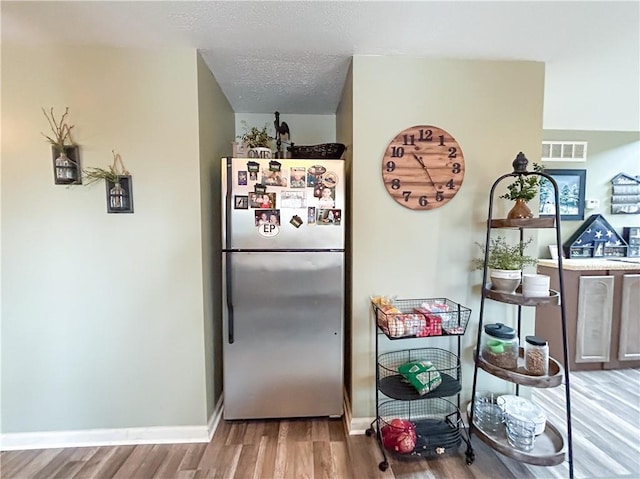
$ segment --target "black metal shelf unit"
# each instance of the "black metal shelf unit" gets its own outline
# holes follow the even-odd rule
[[[375,354],[376,360],[376,416],[367,432],[367,436],[376,436],[383,458],[378,467],[384,472],[389,466],[388,456],[403,460],[417,458],[431,459],[444,454],[455,453],[463,442],[467,445],[466,458],[468,464],[472,463],[475,457],[460,410],[461,373],[460,360],[461,337],[466,330],[471,310],[445,298],[431,298],[427,299],[394,300],[392,313],[372,302],[373,313],[377,323]],[[400,374],[399,367],[413,361],[427,361],[433,365],[439,376],[439,385],[423,395]],[[415,338],[421,338],[427,341],[432,337],[457,336],[457,355],[446,349],[431,347],[404,349],[380,353],[380,341],[394,341]],[[397,451],[385,444],[384,434],[394,429],[395,420],[411,422],[412,450]],[[454,396],[456,403],[450,401]]]

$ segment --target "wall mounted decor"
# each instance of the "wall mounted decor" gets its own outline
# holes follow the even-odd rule
[[[115,181],[106,180],[107,204],[107,213],[133,213],[132,181],[130,175],[118,175],[117,180]]]
[[[623,236],[628,245],[627,256],[632,257],[640,258],[640,227],[623,227]]]
[[[53,136],[42,134],[52,146],[52,154],[54,177],[55,184],[81,184],[82,180],[79,151],[78,145],[72,140],[71,131],[75,126],[67,124],[67,119],[70,108],[66,107],[65,112],[61,117],[59,121],[55,119],[53,106],[48,113],[43,107],[42,110],[49,123]]]
[[[566,258],[591,258],[624,257],[627,253],[627,244],[621,236],[617,234],[613,228],[605,219],[602,215],[594,214],[589,217],[577,231],[564,243],[563,248]]]
[[[586,175],[586,170],[582,169],[545,169],[544,172],[552,177],[558,185],[559,193],[559,205],[561,220],[584,220],[584,214],[585,193]],[[540,178],[540,194],[539,217],[555,216],[555,204],[552,184],[545,178]]]
[[[133,213],[132,179],[130,173],[124,166],[121,156],[112,150],[113,156],[113,162],[107,169],[92,167],[83,170],[88,185],[89,185],[104,178],[106,185],[107,213]]]
[[[624,173],[620,173],[611,180],[612,185],[611,214],[640,214],[640,177],[635,177]]]

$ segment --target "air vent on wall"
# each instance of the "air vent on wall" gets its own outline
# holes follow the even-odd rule
[[[587,142],[579,141],[542,141],[542,154],[541,158],[543,162],[582,162],[586,161],[587,149]]]

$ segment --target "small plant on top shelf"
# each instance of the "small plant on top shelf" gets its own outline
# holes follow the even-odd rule
[[[529,265],[533,266],[537,264],[537,259],[530,256],[524,255],[524,249],[532,242],[532,238],[526,241],[520,242],[514,245],[508,243],[505,237],[500,236],[490,239],[489,252],[487,267],[492,269],[507,270],[522,270],[523,267]],[[476,258],[472,260],[473,269],[483,269],[485,265],[485,245],[476,242],[483,254],[482,258]]]
[[[244,119],[241,123],[243,127],[244,133],[236,138],[240,139],[249,148],[254,148],[261,147],[270,148],[274,138],[270,136],[267,130],[268,123],[261,129],[254,127],[249,127]]]
[[[539,176],[535,175],[523,176],[525,175],[519,174],[515,181],[507,186],[508,192],[505,194],[498,197],[514,201],[519,199],[524,201],[526,203],[532,200],[537,195],[539,187]],[[538,173],[544,171],[544,167],[536,163],[533,163],[533,171]]]

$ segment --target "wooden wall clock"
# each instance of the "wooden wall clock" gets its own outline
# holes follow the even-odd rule
[[[382,164],[382,176],[385,188],[391,197],[398,203],[407,208],[415,210],[431,210],[447,204],[458,192],[464,179],[465,167],[463,152],[457,141],[446,130],[433,126],[419,125],[407,128],[396,135],[386,148]]]

